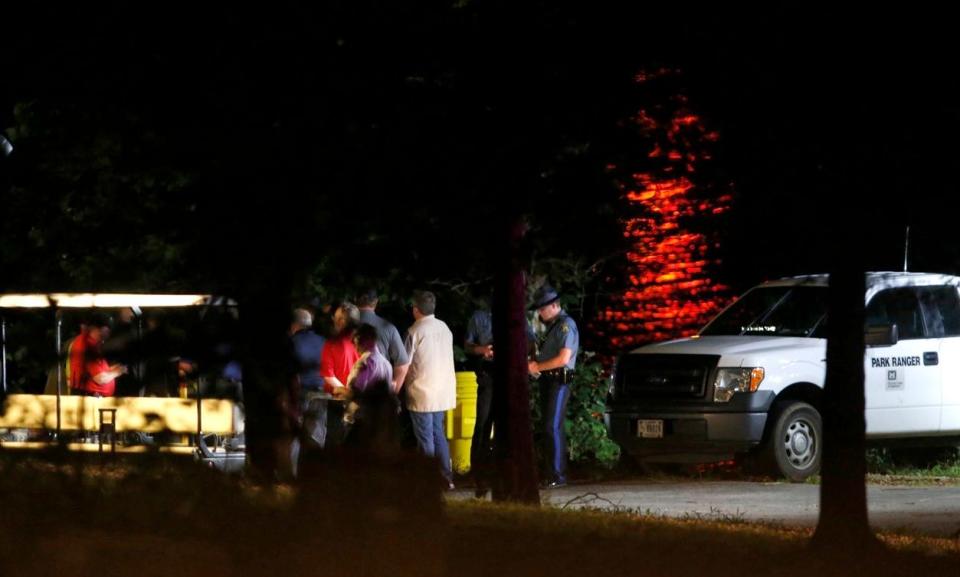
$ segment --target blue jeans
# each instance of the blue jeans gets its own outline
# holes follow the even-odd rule
[[[445,433],[444,412],[421,412],[409,411],[416,439],[421,452],[428,457],[435,457],[440,461],[442,474],[448,482],[452,482],[452,472],[448,445]]]
[[[302,435],[309,448],[317,448],[321,449],[325,447],[327,434],[327,422],[328,402],[325,398],[320,398],[308,391],[304,396],[301,407],[302,415]]]

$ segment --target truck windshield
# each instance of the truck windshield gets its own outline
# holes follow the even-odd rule
[[[717,317],[699,333],[704,336],[715,336],[744,335],[769,336],[820,337],[825,329],[827,287],[781,287],[758,288],[751,290]]]

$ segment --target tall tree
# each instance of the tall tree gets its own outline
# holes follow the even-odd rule
[[[830,260],[826,359],[827,367],[821,411],[823,427],[820,509],[820,517],[812,543],[815,547],[840,551],[862,551],[878,544],[869,528],[866,490],[864,352],[865,245],[861,229],[842,217],[844,211],[835,205],[830,218],[835,232],[834,251]],[[839,187],[832,189],[833,196],[859,198],[863,181],[855,178],[853,188]],[[865,165],[854,158],[847,170]]]
[[[821,411],[823,423],[820,516],[812,542],[814,547],[847,556],[861,555],[878,544],[869,527],[867,504],[865,440],[866,429],[864,371],[864,310],[868,228],[866,218],[851,218],[850,207],[870,206],[870,197],[881,192],[884,185],[878,160],[884,155],[876,120],[884,108],[884,93],[876,90],[873,63],[854,67],[855,51],[840,51],[840,59],[833,53],[815,53],[822,63],[824,79],[839,88],[836,94],[815,100],[813,105],[821,117],[813,124],[816,131],[832,136],[818,145],[819,188],[813,192],[813,200],[822,208],[821,217],[826,227],[830,250],[826,259],[829,265],[829,286],[827,320],[826,374]],[[841,39],[843,30],[833,30],[830,36],[834,49],[846,48]]]
[[[843,230],[843,238],[836,238],[835,250],[830,260],[826,359],[827,367],[821,411],[823,420],[822,469],[820,516],[813,544],[826,548],[842,543],[845,548],[851,543],[859,545],[867,541],[869,536],[865,482],[865,434],[864,339],[863,335],[865,286],[862,242],[857,234],[847,236],[851,231],[833,227],[834,230]],[[834,181],[834,194],[851,195],[858,191],[845,190]]]
[[[497,252],[503,261],[496,272],[493,314],[496,321],[494,325],[494,342],[498,344],[495,359],[495,382],[499,384],[494,391],[493,406],[494,423],[497,433],[496,454],[498,481],[494,486],[493,496],[494,500],[512,500],[539,505],[539,496],[528,392],[526,294],[525,264],[521,258],[527,225],[522,216],[511,211],[506,213],[498,227]]]

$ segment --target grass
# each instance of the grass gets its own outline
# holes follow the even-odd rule
[[[103,462],[83,456],[13,457],[0,454],[0,488],[4,495],[0,532],[0,575],[178,575],[239,575],[400,575],[465,577],[495,575],[708,575],[719,577],[758,573],[768,576],[950,575],[960,566],[960,541],[890,534],[880,536],[886,548],[878,554],[864,555],[852,550],[826,555],[809,550],[810,530],[746,521],[739,515],[701,515],[670,519],[629,511],[607,512],[473,502],[443,502],[433,468],[415,460],[368,462],[348,456],[318,463],[298,485],[259,484],[210,472],[187,461],[161,457]]]
[[[692,515],[679,518],[627,510],[613,511],[593,509],[564,509],[556,507],[534,507],[526,505],[473,500],[448,502],[447,511],[455,526],[480,527],[496,525],[518,528],[540,534],[561,533],[573,535],[579,533],[619,538],[627,536],[630,540],[643,535],[656,536],[656,540],[685,541],[691,539],[696,543],[706,538],[718,548],[739,544],[748,539],[762,541],[771,547],[806,548],[814,529],[767,522],[745,521],[741,515],[722,514],[714,515]],[[950,556],[960,555],[960,540],[905,533],[881,532],[877,537],[893,551]]]
[[[922,449],[894,451],[880,448],[867,450],[868,482],[880,484],[937,485],[960,485],[960,449]]]
[[[518,574],[531,575],[615,575],[636,573],[646,575],[741,575],[746,574],[823,576],[861,574],[874,576],[952,573],[960,561],[960,545],[955,540],[886,534],[879,536],[885,547],[878,555],[862,556],[851,550],[841,554],[821,555],[809,549],[810,530],[758,523],[746,523],[739,519],[671,519],[620,512],[576,511],[482,503],[459,502],[448,505],[448,514],[455,534],[467,540],[450,544],[465,570],[460,575]]]

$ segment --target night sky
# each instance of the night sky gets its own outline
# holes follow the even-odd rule
[[[697,78],[704,111],[720,125],[724,163],[739,193],[726,250],[730,283],[742,286],[745,280],[825,271],[832,248],[858,234],[865,239],[867,269],[902,270],[905,226],[911,226],[910,269],[960,273],[960,253],[954,240],[957,142],[960,114],[952,36],[942,14],[908,11],[843,14],[807,7],[746,16],[727,26],[703,26],[703,51],[692,55],[691,76]]]
[[[904,227],[911,225],[911,269],[960,273],[960,244],[954,242],[957,140],[960,117],[953,33],[947,15],[918,9],[847,14],[806,4],[754,10],[700,12],[688,7],[613,7],[592,3],[563,13],[574,34],[550,44],[517,41],[499,46],[497,24],[487,24],[474,43],[451,43],[441,29],[445,21],[424,9],[413,28],[377,20],[373,29],[346,26],[344,36],[365,38],[373,54],[353,61],[370,65],[406,58],[415,69],[421,56],[428,76],[431,51],[458,47],[445,61],[519,60],[535,68],[539,59],[568,59],[570,65],[604,74],[665,64],[683,71],[691,106],[722,134],[716,157],[723,177],[733,183],[737,198],[724,230],[722,281],[740,291],[764,278],[825,271],[833,247],[852,238],[864,238],[868,269],[898,270],[902,267]],[[207,111],[233,106],[282,107],[286,94],[301,100],[323,96],[318,86],[298,84],[302,67],[328,67],[332,74],[369,84],[371,106],[389,108],[389,94],[378,94],[377,76],[367,69],[338,70],[336,63],[311,61],[307,56],[314,33],[325,38],[340,24],[323,20],[321,9],[298,23],[298,12],[270,6],[242,13],[226,3],[203,12],[164,4],[151,10],[119,8],[107,13],[55,13],[20,7],[8,18],[0,86],[0,125],[9,126],[12,103],[26,97],[55,96],[79,104],[102,97],[146,103],[144,113],[161,119],[178,114],[179,130],[203,130]],[[200,91],[196,105],[167,106],[200,85],[249,91],[255,96],[227,104],[204,102]],[[409,182],[430,180],[429,155],[446,144],[419,137],[411,140],[424,164],[412,170]],[[402,156],[384,165],[384,175],[365,175],[364,190],[382,190],[407,158]],[[537,20],[537,4],[511,22],[506,8],[501,27],[513,38],[524,38],[523,23]],[[178,70],[176,66],[224,46],[238,49],[206,64]],[[418,190],[432,200],[449,195],[442,184]],[[611,106],[622,106],[613,83],[595,87],[611,92]],[[406,206],[384,193],[376,194],[390,209]],[[204,146],[203,134],[185,136],[187,146]],[[280,47],[256,35],[270,28],[269,40],[286,39]],[[245,139],[244,127],[233,127],[229,139]],[[400,178],[396,194],[409,194]],[[527,92],[521,84],[515,93],[518,100]],[[310,140],[313,134],[295,134],[295,139]],[[377,2],[364,7],[376,14]]]

